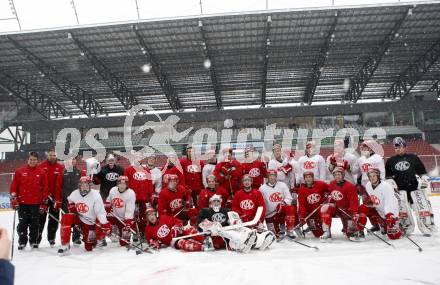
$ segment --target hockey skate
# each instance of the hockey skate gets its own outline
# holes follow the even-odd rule
[[[326,242],[331,241],[331,232],[328,230],[326,230],[320,237],[320,241],[322,242]]]
[[[107,246],[107,242],[106,242],[105,238],[101,240],[97,240],[96,245],[95,247],[98,248],[103,248]]]
[[[23,250],[26,246],[26,244],[19,244],[18,246],[18,250]]]
[[[203,243],[203,251],[213,251],[215,250],[214,247],[212,240],[213,239],[209,236],[206,236]]]
[[[349,240],[355,242],[360,242],[365,241],[365,235],[363,231],[364,230],[360,231],[354,233],[350,235]]]
[[[58,254],[61,256],[68,255],[70,252],[70,246],[69,244],[67,245],[61,246],[58,250]]]

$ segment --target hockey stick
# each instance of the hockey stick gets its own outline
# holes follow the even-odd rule
[[[417,247],[419,252],[422,252],[423,250],[414,240],[409,237],[410,236],[405,235],[405,237]]]
[[[152,253],[148,250],[150,249],[145,249],[148,251],[146,251],[142,248],[129,241],[124,239],[119,235],[112,233],[109,234],[115,236],[118,238],[123,241],[127,243],[127,246],[130,246],[139,249],[141,252],[136,251],[136,255],[141,254],[139,253],[145,252]],[[76,212],[75,214],[79,215],[78,216],[83,218],[97,227],[98,227],[103,230],[105,229],[103,228],[95,222],[92,221],[92,220],[85,216],[81,214]]]
[[[256,224],[257,224],[261,217],[263,211],[263,207],[261,206],[259,207],[258,207],[254,218],[250,221],[239,224],[238,224],[222,227],[222,230],[232,230],[248,226],[252,226]],[[197,233],[184,236],[176,237],[172,239],[172,242],[175,242],[181,239],[189,238],[191,237],[203,235],[209,235],[212,233],[209,231],[203,231]]]
[[[284,240],[286,237],[288,241],[297,243],[298,244],[306,247],[316,249],[314,250],[318,250],[320,249],[316,246],[312,246],[298,241],[293,238],[291,238],[286,235],[282,237],[278,240],[278,242]]]
[[[11,251],[11,261],[13,260],[14,252],[14,242],[15,238],[16,222],[16,217],[17,209],[14,209],[13,227],[12,234]]]
[[[339,208],[339,210],[343,213],[351,220],[357,225],[362,227],[366,229],[368,233],[369,233],[373,235],[385,243],[393,248],[395,248],[396,247],[392,244],[388,242],[384,239],[378,235],[377,234],[366,227],[358,222],[353,220],[351,216],[345,211],[343,209]]]
[[[328,203],[330,202],[331,196],[328,196],[327,200],[322,202],[319,206],[318,206],[308,215],[304,218],[305,223],[311,216],[312,216],[316,213],[318,209],[320,209],[323,204]],[[302,227],[305,224],[301,224],[301,223],[296,226],[295,226],[293,230],[296,230]]]

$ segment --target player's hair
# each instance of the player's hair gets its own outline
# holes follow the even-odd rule
[[[28,159],[30,157],[34,157],[38,159],[39,157],[38,153],[34,151],[32,151],[28,153]]]

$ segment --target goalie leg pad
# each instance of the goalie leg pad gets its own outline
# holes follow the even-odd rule
[[[399,222],[401,225],[405,234],[407,235],[412,233],[414,230],[415,225],[414,222],[408,201],[407,191],[403,190],[400,191],[395,193],[395,195],[398,201],[399,207]]]
[[[256,242],[254,247],[255,249],[264,250],[270,246],[275,240],[276,238],[272,231],[265,231],[264,232],[256,234]]]
[[[236,251],[245,253],[249,252],[252,247],[255,243],[256,239],[256,231],[245,227],[244,227],[233,230],[224,230],[219,232],[220,236],[229,240],[229,247]]]
[[[414,202],[413,207],[416,213],[416,218],[419,229],[423,234],[429,235],[438,231],[438,230],[434,222],[434,217],[430,202],[427,197],[425,192],[422,190],[411,191],[411,196]]]

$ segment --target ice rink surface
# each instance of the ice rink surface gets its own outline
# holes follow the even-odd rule
[[[306,284],[321,285],[336,284],[340,285],[383,284],[392,285],[421,284],[429,285],[440,284],[440,234],[430,237],[423,237],[417,229],[411,237],[422,246],[423,252],[418,252],[417,248],[406,238],[390,242],[395,245],[395,250],[373,236],[367,236],[364,243],[354,243],[347,240],[341,233],[341,224],[338,219],[334,219],[332,230],[333,240],[327,244],[309,236],[302,242],[318,246],[320,250],[316,251],[286,240],[272,245],[270,249],[263,251],[252,250],[248,255],[224,250],[206,253],[186,253],[171,249],[163,249],[152,254],[147,253],[139,255],[120,247],[117,243],[109,243],[108,248],[85,252],[83,247],[72,247],[70,255],[61,257],[56,254],[59,243],[59,235],[56,248],[50,248],[47,240],[43,240],[39,250],[30,250],[28,246],[25,250],[20,252],[15,249],[14,263],[16,270],[16,285],[76,284],[80,285],[115,284],[131,284],[135,285],[146,284],[201,284],[205,285],[220,284],[256,284],[279,285],[283,284],[296,285]],[[0,212],[0,225],[12,233],[13,211]],[[440,224],[440,197],[431,197],[437,223]]]

